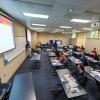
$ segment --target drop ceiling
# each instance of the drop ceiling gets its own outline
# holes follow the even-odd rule
[[[80,19],[84,19],[93,21],[100,20],[100,0],[1,0],[0,3],[0,8],[7,12],[8,13],[13,17],[20,21],[28,27],[33,30],[36,26],[32,26],[32,24],[46,24],[45,31],[46,32],[51,32],[55,30],[53,29],[59,29],[59,26],[70,26],[73,28],[69,29],[64,29],[65,32],[69,32],[73,30],[83,31],[82,27],[83,28],[87,28],[91,26],[91,23],[86,24],[78,23],[71,22],[70,20],[74,18]],[[23,13],[24,12],[26,12],[40,14],[49,15],[49,17],[48,19],[44,19],[29,17],[24,16]],[[69,13],[68,9],[72,9],[71,13],[70,11]]]

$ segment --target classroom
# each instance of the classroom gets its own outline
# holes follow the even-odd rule
[[[0,3],[0,100],[100,100],[100,41],[100,0],[1,0]]]

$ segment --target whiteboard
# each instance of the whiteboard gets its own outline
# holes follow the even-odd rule
[[[100,56],[100,39],[86,39],[86,50],[90,52],[93,48],[96,48],[97,50],[97,52]]]
[[[4,54],[4,61],[8,62],[15,58],[17,56],[25,50],[26,38],[24,37],[15,37],[15,43],[16,45],[14,49],[5,53]]]

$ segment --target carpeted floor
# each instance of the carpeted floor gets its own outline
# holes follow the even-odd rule
[[[54,97],[50,94],[50,90],[55,88],[57,87],[57,83],[60,83],[60,81],[58,77],[59,76],[53,76],[53,70],[51,65],[49,59],[47,52],[42,51],[41,54],[41,62],[37,64],[33,64],[35,63],[29,59],[31,58],[27,58],[23,63],[20,68],[17,72],[16,74],[18,74],[28,72],[32,72],[33,76],[33,80],[35,89],[36,95],[37,100],[68,100],[68,99],[65,94],[66,93],[63,93],[57,97]],[[76,99],[78,100],[98,100],[97,97],[98,91],[97,93],[97,88],[95,82],[95,81],[96,80],[93,79],[89,80],[89,81],[87,85],[88,97],[84,96],[86,97],[82,97]],[[35,67],[40,67],[40,69],[31,69]]]

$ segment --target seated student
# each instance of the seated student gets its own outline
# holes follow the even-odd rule
[[[91,49],[91,53],[96,54],[97,52],[95,47],[92,51]]]
[[[82,44],[80,48],[81,50],[85,50],[85,49]]]
[[[86,67],[88,64],[87,60],[84,54],[82,53],[81,52],[80,59],[83,63]]]
[[[60,52],[59,55],[58,59],[61,63],[65,64],[66,62],[66,58],[63,52]]]
[[[79,45],[77,48],[77,52],[78,50],[80,53],[81,49]]]
[[[73,51],[70,47],[68,51],[69,56],[72,56],[73,52]]]
[[[99,60],[99,58],[96,52],[95,55],[93,57],[95,60]]]
[[[73,47],[73,51],[77,51],[77,46],[75,44]]]
[[[87,79],[88,81],[86,74],[85,76],[85,72],[84,65],[82,64],[80,65],[78,65],[78,70],[77,71],[72,73],[72,74],[83,87],[85,87],[87,83]]]

